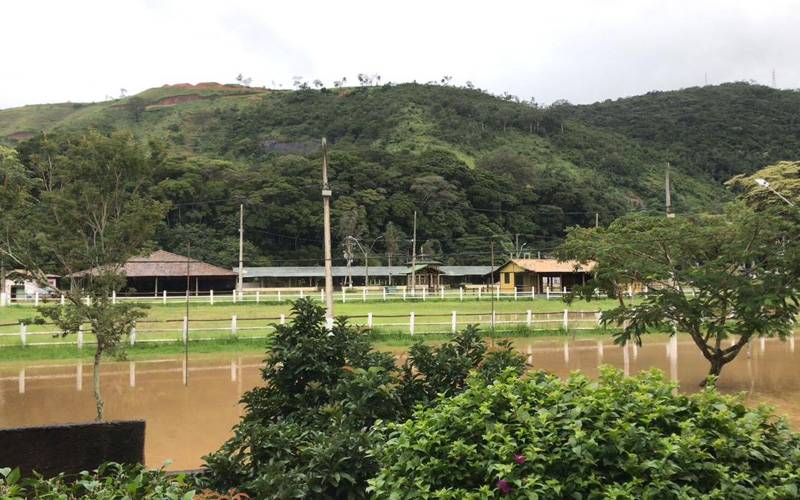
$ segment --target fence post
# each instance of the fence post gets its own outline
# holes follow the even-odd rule
[[[550,301],[550,288],[549,285],[546,289],[546,300]]]
[[[342,291],[341,293],[342,299],[342,303],[346,303],[346,288],[344,287],[342,287]]]
[[[285,325],[285,314],[281,313],[283,314],[280,314],[280,321],[279,319],[280,325]]]
[[[402,290],[402,300],[405,301],[406,299],[406,290],[405,286]]]
[[[24,323],[20,323],[20,340],[23,347],[26,346],[27,342],[27,327]]]
[[[260,302],[260,291],[257,290],[256,293],[256,303],[259,304]]]
[[[324,291],[322,290],[320,290],[320,301],[324,303],[325,302],[324,295]]]
[[[427,293],[427,289],[425,288],[423,288],[422,291],[422,297],[423,303],[426,299]]]
[[[514,300],[517,301],[518,297],[518,291],[515,285],[514,292]]]
[[[281,290],[278,290],[277,293],[277,298],[278,302],[282,302],[282,295]]]
[[[457,311],[453,310],[455,311],[452,311],[451,320],[451,333],[454,334],[457,332]]]
[[[569,327],[569,320],[568,311],[566,308],[563,313],[563,326],[565,331],[567,331]]]
[[[369,330],[372,330],[373,326],[373,313],[371,312],[370,311],[367,315],[367,326]]]
[[[366,287],[362,289],[362,302],[366,302],[367,298],[367,296],[368,292]]]
[[[7,304],[6,298],[6,294],[4,291],[0,291],[0,307],[5,307]]]
[[[82,349],[83,348],[84,340],[84,334],[83,327],[81,324],[78,329],[77,336],[77,343],[78,349]]]
[[[136,329],[135,322],[134,322],[130,332],[129,335],[130,340],[130,344],[131,346],[135,346],[136,340],[136,333],[137,335]]]
[[[302,299],[304,298],[304,291],[301,289],[299,292],[299,298]]]
[[[214,303],[214,293],[213,289],[210,289],[209,292],[209,301],[210,305],[213,305]]]
[[[60,296],[60,305],[63,306],[65,305],[65,297],[62,293]]]
[[[184,315],[183,317],[182,334],[182,340],[184,345],[188,343],[188,317]]]
[[[531,299],[534,300],[535,298],[535,286],[532,286],[531,289]]]
[[[234,305],[237,301],[236,291],[235,289],[232,293],[232,302]]]
[[[495,296],[498,301],[500,298],[500,287],[499,285],[495,285]]]
[[[383,287],[382,289],[382,293],[383,301],[385,302],[387,300],[387,296],[386,287]]]
[[[463,287],[460,287],[459,290],[459,301],[463,301],[464,297],[464,291]]]
[[[38,291],[34,293],[34,306],[37,307],[38,307],[39,303],[39,293]]]
[[[595,314],[597,326],[601,326],[602,322],[602,313],[599,311],[598,310]]]
[[[482,288],[480,285],[477,290],[477,298],[479,302],[481,299],[482,292]]]
[[[412,312],[410,312],[409,323],[409,330],[411,335],[414,335],[415,325],[415,314],[412,310]]]
[[[531,310],[527,310],[526,313],[526,324],[527,328],[531,328],[532,324],[533,317],[532,316],[532,312]]]
[[[112,304],[116,304],[117,302],[116,290],[112,290]]]
[[[496,326],[496,311],[492,311],[491,316],[491,326],[493,330]]]
[[[167,291],[165,290],[163,290],[162,297],[162,302],[165,306],[167,303]]]
[[[440,286],[440,298],[443,302],[445,298],[445,296],[444,288]]]
[[[231,336],[236,338],[237,334],[237,316],[234,314],[231,319]]]

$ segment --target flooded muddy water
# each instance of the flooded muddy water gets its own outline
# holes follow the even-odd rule
[[[243,355],[227,354],[211,357],[191,358],[185,368],[182,358],[149,361],[105,362],[102,373],[102,385],[108,419],[143,419],[147,421],[146,459],[148,466],[157,467],[171,459],[170,470],[200,467],[203,455],[218,448],[229,437],[242,412],[238,400],[243,392],[261,383],[262,354]],[[609,340],[546,341],[529,339],[516,339],[515,344],[536,369],[543,369],[565,377],[570,371],[580,370],[592,377],[597,376],[599,364],[615,365],[630,374],[655,367],[664,371],[668,377],[679,382],[682,391],[695,391],[707,372],[708,365],[687,337],[676,342],[665,339],[649,339],[642,348],[614,346]],[[58,423],[90,421],[94,418],[91,363],[0,364],[0,428]],[[724,392],[744,392],[751,403],[767,403],[776,407],[779,414],[786,415],[795,429],[800,429],[800,356],[795,353],[794,341],[755,340],[749,354],[744,350],[734,362],[725,367],[719,385]]]

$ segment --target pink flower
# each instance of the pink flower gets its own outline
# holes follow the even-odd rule
[[[497,487],[503,495],[509,494],[512,490],[512,488],[509,482],[505,480],[498,480],[497,483]]]
[[[515,454],[513,458],[516,463],[520,465],[524,464],[526,461],[527,460],[525,456],[521,454]]]

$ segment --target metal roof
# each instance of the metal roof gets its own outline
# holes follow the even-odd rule
[[[244,278],[295,278],[324,277],[324,266],[289,266],[287,267],[244,267]],[[481,276],[487,274],[491,271],[491,266],[437,266],[446,276]],[[401,276],[411,272],[411,266],[369,266],[369,276],[376,277]],[[334,277],[344,277],[348,275],[347,266],[332,266],[332,273]],[[361,277],[366,276],[366,268],[362,266],[351,266],[352,276]],[[422,266],[418,265],[418,269]]]

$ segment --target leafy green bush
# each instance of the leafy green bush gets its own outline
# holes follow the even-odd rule
[[[379,472],[372,453],[376,443],[375,424],[381,420],[396,421],[408,418],[416,405],[427,405],[441,394],[456,394],[463,389],[469,372],[477,369],[485,377],[492,376],[481,369],[485,362],[493,374],[505,363],[519,375],[525,363],[506,346],[495,354],[486,354],[486,346],[475,328],[471,326],[441,346],[429,347],[419,343],[412,346],[408,360],[399,369],[392,354],[373,351],[367,337],[340,318],[329,333],[325,327],[324,310],[306,298],[293,303],[293,322],[278,326],[262,374],[266,384],[245,394],[246,413],[234,431],[234,436],[215,453],[205,457],[209,473],[200,483],[220,491],[233,487],[259,498],[315,497],[320,498],[361,498],[366,496],[367,480]]]
[[[479,377],[470,378],[468,390],[429,408],[419,409],[408,422],[388,424],[388,440],[376,452],[381,471],[369,484],[376,498],[414,498],[426,495],[441,498],[485,498],[503,495],[523,498],[797,498],[800,481],[800,437],[789,430],[784,420],[776,420],[768,408],[747,409],[739,398],[722,395],[710,388],[693,395],[679,395],[657,370],[627,378],[619,371],[605,368],[596,383],[577,373],[565,381],[540,371],[523,380],[512,374],[489,385]]]
[[[38,475],[31,478],[21,479],[18,469],[0,469],[0,499],[9,500],[29,498],[61,500],[79,498],[88,500],[125,499],[150,499],[189,500],[195,497],[195,491],[189,479],[183,474],[168,476],[161,470],[151,471],[140,465],[123,465],[115,463],[106,463],[93,472],[83,472],[76,477],[68,478],[62,474],[48,480]]]

